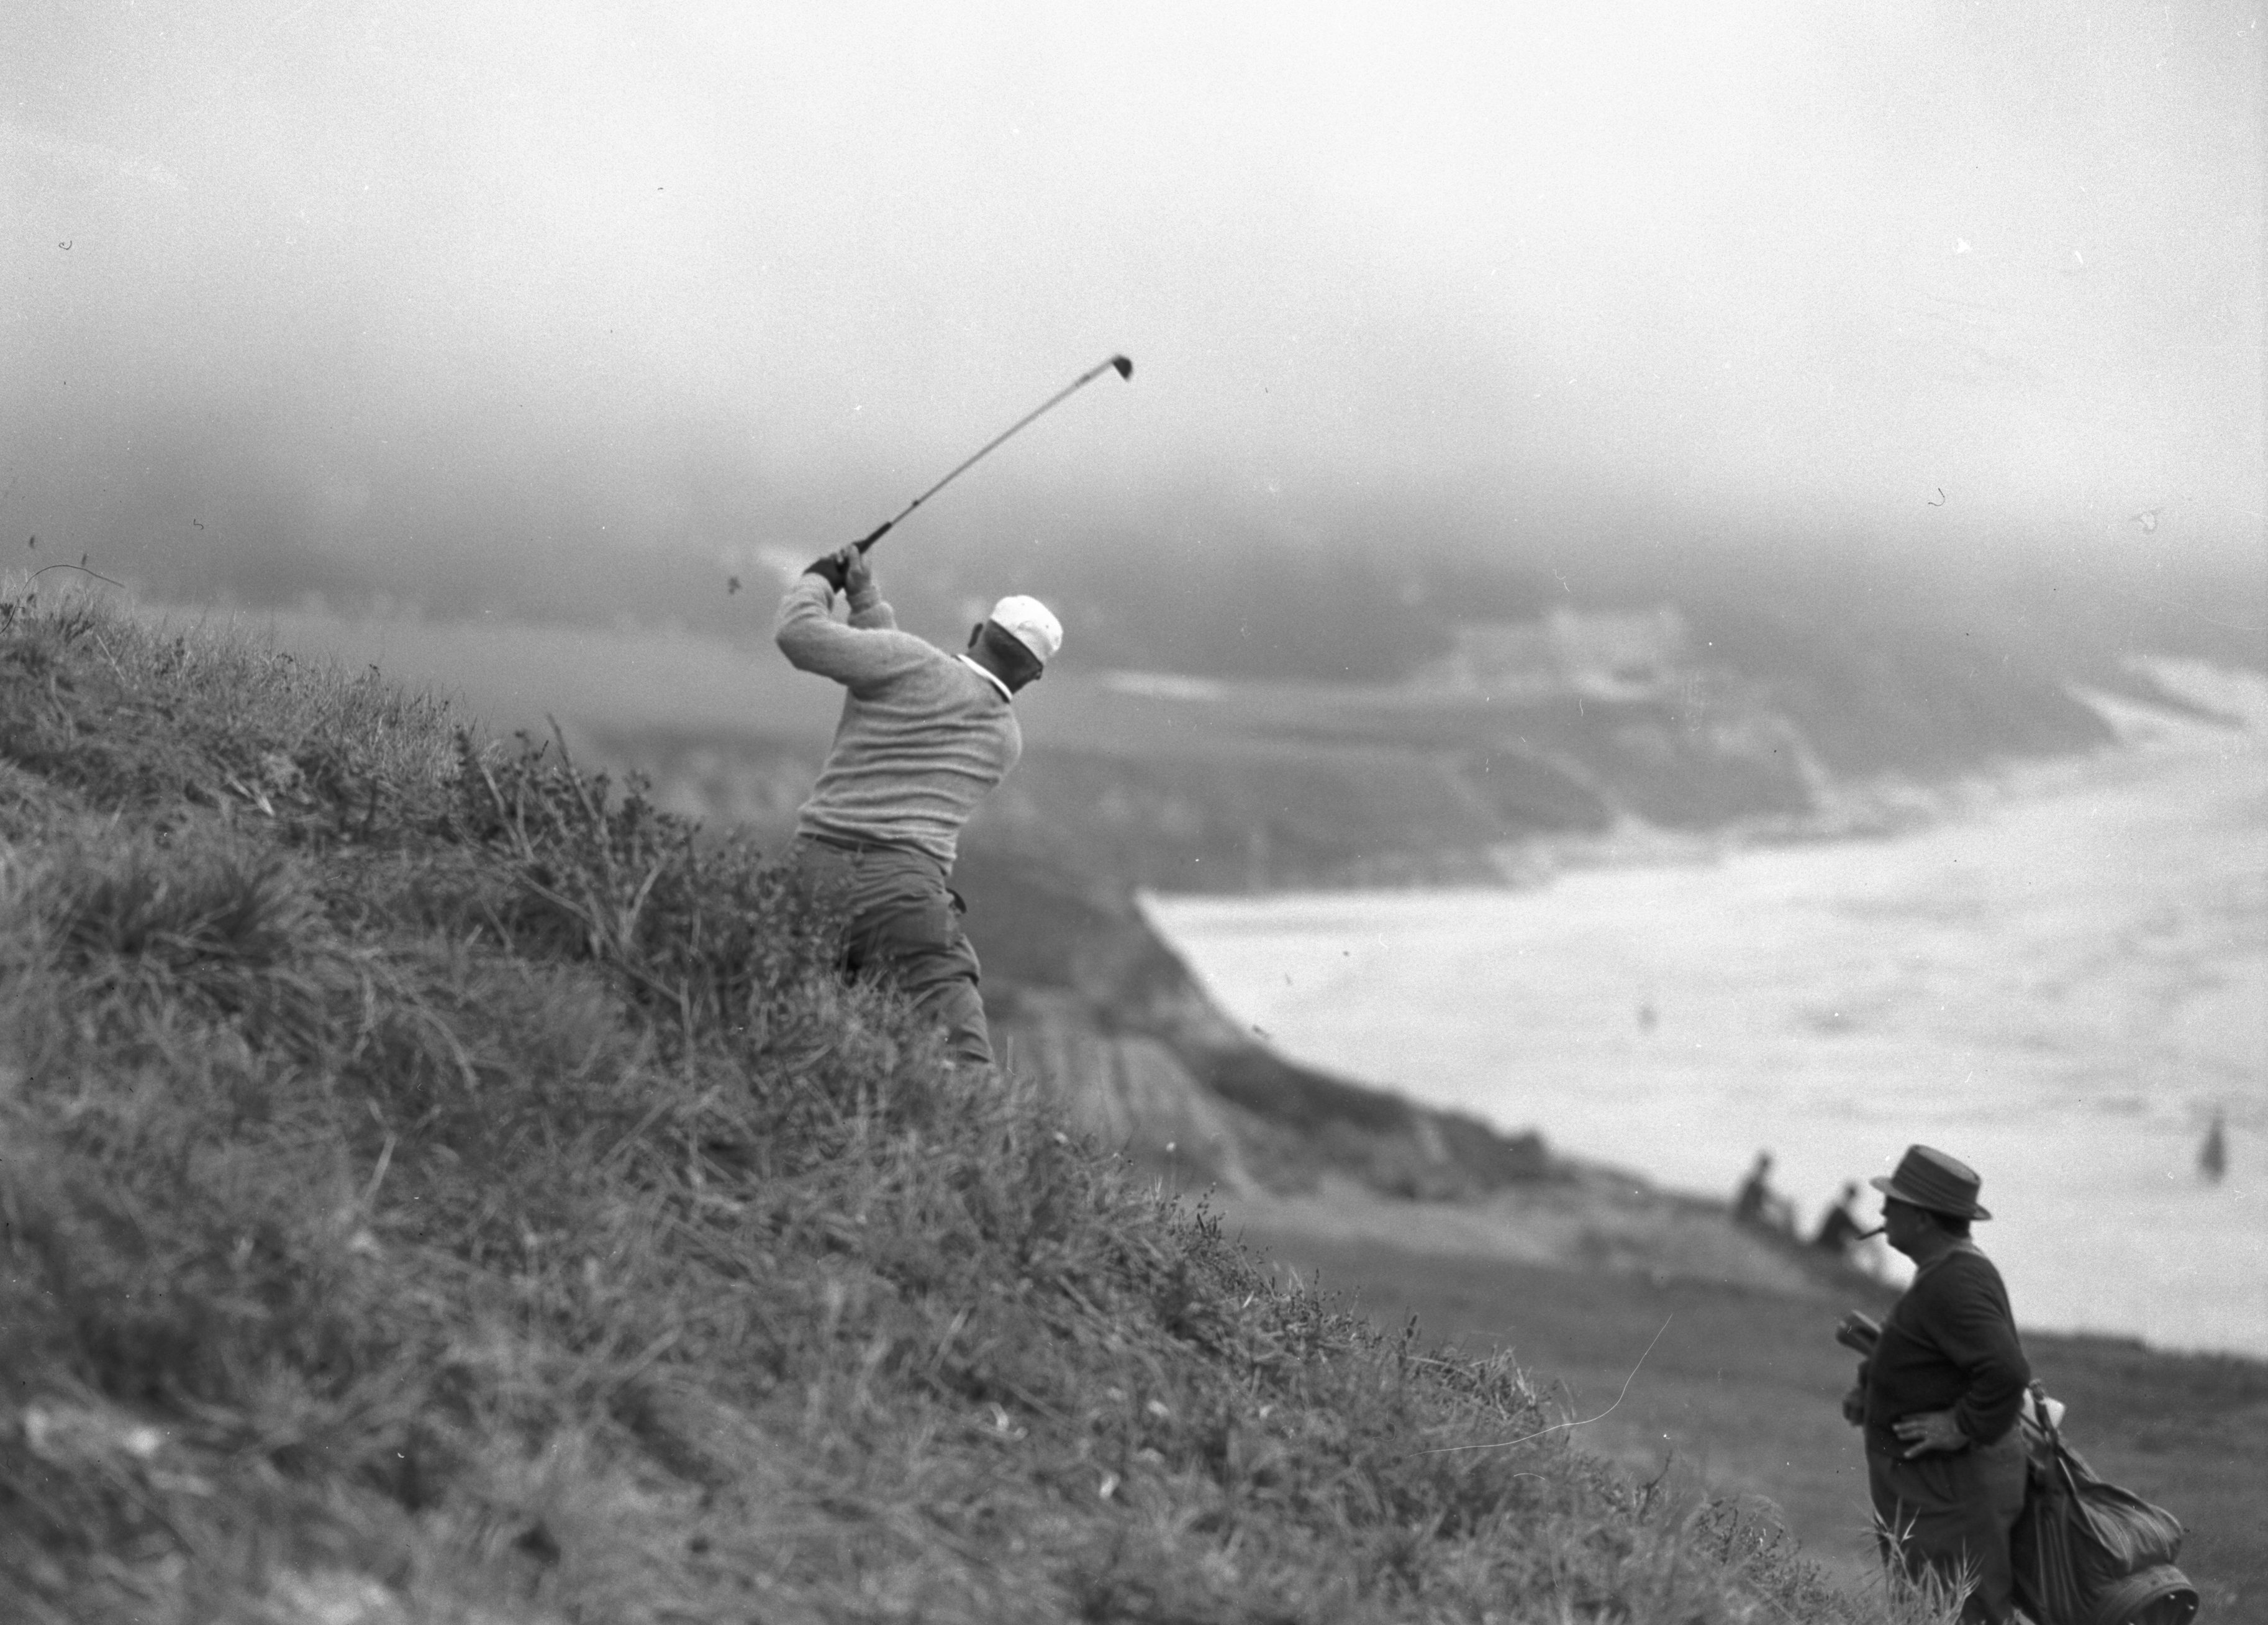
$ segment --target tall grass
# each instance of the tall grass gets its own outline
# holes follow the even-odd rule
[[[26,1621],[1517,1619],[1923,1621],[1942,1609],[1829,1590],[1756,1509],[1625,1479],[1577,1451],[1521,1371],[1378,1333],[1311,1293],[1279,1290],[1219,1229],[1077,1136],[1030,1082],[956,1070],[899,1000],[827,973],[824,933],[759,852],[695,831],[538,742],[481,742],[372,675],[312,668],[229,635],[144,625],[89,600],[39,601],[0,595],[0,1596]]]

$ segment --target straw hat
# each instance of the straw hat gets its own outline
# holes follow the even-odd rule
[[[1933,1148],[1917,1144],[1910,1146],[1892,1176],[1871,1178],[1870,1184],[1886,1196],[1931,1211],[1973,1220],[1988,1220],[1992,1215],[1975,1200],[1982,1186],[1979,1176],[1964,1163]]]

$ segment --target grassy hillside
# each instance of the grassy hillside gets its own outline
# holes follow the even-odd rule
[[[1328,1237],[1262,1225],[1248,1231],[1280,1264],[1334,1284],[1387,1326],[1418,1319],[1435,1335],[1477,1355],[1504,1350],[1562,1385],[1576,1414],[1601,1419],[1580,1430],[1584,1445],[1648,1476],[1668,1457],[1699,1465],[1721,1490],[1764,1496],[1781,1507],[1808,1556],[1853,1579],[1873,1571],[1862,1447],[1837,1407],[1855,1362],[1829,1334],[1837,1316],[1850,1307],[1882,1314],[1890,1294],[1860,1279],[1822,1280],[1798,1292],[1705,1281],[1675,1271],[1579,1269],[1503,1259],[1428,1252],[1381,1240]],[[2068,1409],[2066,1439],[2104,1477],[2176,1512],[2186,1530],[2180,1566],[2199,1589],[2213,1625],[2260,1625],[2268,1620],[2268,1481],[2259,1466],[2268,1450],[2268,1363],[2240,1357],[2158,1352],[2125,1340],[2027,1332],[2023,1340],[2037,1378]]]
[[[1549,1382],[1500,1359],[1445,1358],[1294,1290],[1063,1122],[1029,1088],[956,1075],[893,1000],[818,971],[814,926],[752,851],[711,843],[541,749],[483,744],[372,675],[316,669],[237,642],[149,631],[86,601],[0,597],[0,1597],[26,1621],[1572,1619],[1883,1621],[1942,1617],[1920,1599],[1834,1589],[1797,1556],[1767,1507],[1710,1496],[1680,1474],[1638,1481],[1572,1446]]]

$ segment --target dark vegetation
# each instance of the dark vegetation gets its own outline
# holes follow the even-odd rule
[[[1926,1620],[1927,1600],[1835,1590],[1798,1556],[1769,1511],[1673,1475],[1638,1481],[1571,1445],[1547,1390],[1505,1359],[1447,1357],[1292,1289],[1018,1084],[956,1075],[893,1000],[821,974],[812,922],[751,848],[698,839],[639,794],[578,772],[556,745],[483,743],[382,682],[18,592],[0,600],[0,1586],[11,1621],[964,1620]]]

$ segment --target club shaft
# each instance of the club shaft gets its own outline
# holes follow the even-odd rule
[[[1019,432],[1104,373],[1118,368],[1120,358],[1114,357],[1091,368],[992,439],[907,505],[905,508],[856,544],[862,552],[868,549],[939,491]]]

